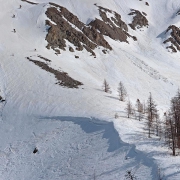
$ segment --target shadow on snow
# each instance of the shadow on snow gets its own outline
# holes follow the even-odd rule
[[[126,157],[125,155],[125,160],[133,159],[135,163],[131,164],[132,160],[129,166],[131,169],[133,164],[134,168],[138,170],[141,165],[143,165],[151,169],[151,176],[153,180],[158,179],[158,167],[155,163],[153,158],[148,157],[148,154],[147,154],[136,149],[135,145],[133,145],[123,142],[120,138],[118,133],[114,127],[113,122],[100,121],[100,120],[93,118],[78,117],[60,116],[55,116],[53,117],[40,117],[41,120],[61,121],[69,121],[80,126],[83,131],[87,133],[93,133],[97,132],[97,133],[101,132],[103,134],[102,138],[106,138],[108,141],[108,147],[107,151],[110,152],[119,152],[123,149],[120,148],[126,148],[127,150]],[[127,165],[128,164],[124,165],[127,166]]]

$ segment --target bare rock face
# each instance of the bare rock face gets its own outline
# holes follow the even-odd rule
[[[141,12],[137,10],[131,9],[131,13],[127,14],[130,15],[134,16],[133,17],[133,20],[131,24],[128,25],[134,30],[136,30],[137,27],[138,29],[144,27],[148,27],[148,21],[145,16],[146,16],[146,13],[143,12],[142,14]]]
[[[95,44],[88,39],[82,32],[77,30],[70,25],[63,17],[60,11],[58,11],[58,9],[54,7],[50,8],[49,7],[46,13],[46,14],[51,20],[57,24],[57,25],[52,24],[49,20],[46,20],[46,25],[50,26],[49,32],[47,35],[46,40],[47,40],[49,44],[48,46],[51,46],[53,49],[58,47],[59,48],[65,50],[66,44],[65,39],[72,43],[73,44],[77,47],[76,49],[80,51],[83,50],[83,45],[81,44],[84,44],[93,49],[96,47],[96,44]]]
[[[171,45],[166,47],[167,49],[171,49],[173,53],[174,52],[180,51],[180,28],[179,28],[174,25],[170,25],[172,26],[169,26],[165,33],[168,34],[166,33],[170,32],[170,37],[162,43],[165,43],[163,44],[170,43],[171,43]]]
[[[122,42],[127,42],[128,44],[127,38],[130,37],[136,40],[136,38],[135,37],[128,34],[128,28],[126,24],[121,20],[121,16],[116,12],[110,10],[106,8],[100,7],[102,6],[97,6],[99,9],[99,13],[102,19],[103,20],[97,19],[96,19],[89,24],[90,25],[94,28],[101,32],[101,34],[106,35],[104,36],[109,36],[110,38],[114,40],[118,40]],[[112,16],[110,19],[107,14],[108,13],[110,13]]]
[[[52,61],[48,59],[41,56],[37,56],[42,60],[43,60],[43,61],[33,60],[32,58],[28,57],[27,58],[30,62],[34,62],[33,63],[49,73],[54,75],[57,81],[56,84],[60,84],[58,85],[69,88],[80,88],[78,87],[84,84],[82,83],[81,82],[74,79],[69,76],[68,73],[54,69],[47,64],[47,61],[50,62]],[[76,58],[79,58],[77,55]],[[46,62],[43,62],[44,60]]]
[[[84,49],[91,53],[91,55],[96,56],[93,50],[98,46],[100,46],[106,49],[112,50],[112,48],[106,40],[105,40],[104,36],[108,36],[113,39],[128,43],[127,38],[130,37],[137,41],[136,37],[132,36],[128,34],[128,28],[126,24],[121,20],[121,16],[115,12],[102,7],[98,6],[100,16],[101,16],[102,20],[96,19],[88,24],[86,25],[80,21],[79,21],[78,17],[73,14],[65,8],[59,5],[52,3],[48,3],[52,6],[47,9],[46,14],[50,20],[46,20],[46,25],[49,27],[48,32],[46,39],[48,43],[47,48],[51,48],[55,50],[60,49],[65,50],[66,45],[66,41],[68,41],[74,45],[78,51],[82,51]],[[111,13],[113,16],[109,19],[107,13]],[[70,47],[69,52],[75,52]]]
[[[65,50],[66,45],[66,41],[64,40],[67,40],[73,44],[76,48],[76,50],[81,51],[85,49],[93,55],[95,56],[95,54],[93,51],[97,46],[98,45],[111,50],[112,49],[111,47],[101,34],[95,29],[91,27],[86,26],[85,24],[79,21],[79,19],[65,8],[61,6],[57,5],[53,3],[50,3],[51,7],[47,9],[46,13],[47,17],[52,21],[46,20],[46,25],[50,26],[46,39],[48,41],[48,45],[47,48],[51,48],[53,49],[58,48],[64,50]]]

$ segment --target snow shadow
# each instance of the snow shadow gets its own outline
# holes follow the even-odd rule
[[[165,34],[166,34],[166,30],[164,31],[157,36],[156,38],[164,38]]]
[[[56,116],[52,117],[42,117],[39,119],[43,120],[60,121],[70,121],[77,125],[79,125],[83,131],[90,134],[91,133],[100,133],[102,134],[102,138],[106,138],[108,141],[108,152],[121,153],[125,150],[126,151],[125,156],[124,158],[126,163],[124,165],[123,169],[133,169],[138,173],[136,174],[140,175],[142,170],[141,168],[145,166],[145,167],[149,169],[150,177],[154,180],[158,179],[158,167],[153,158],[149,157],[148,154],[137,150],[135,145],[126,143],[121,140],[118,133],[114,127],[114,126],[113,122],[109,122],[103,121],[93,118],[77,117],[59,116]]]
[[[58,116],[54,117],[42,117],[39,119],[48,119],[53,121],[54,120],[66,121],[70,121],[74,123],[75,124],[79,125],[84,132],[89,133],[101,132],[103,134],[102,138],[104,138],[108,140],[108,152],[112,152],[115,151],[121,147],[123,142],[120,140],[119,135],[115,128],[114,127],[113,123],[111,122],[100,121],[100,120],[93,118],[75,117],[67,117]]]

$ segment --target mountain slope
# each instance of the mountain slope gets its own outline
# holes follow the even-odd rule
[[[149,0],[147,6],[145,1],[132,0],[92,1],[52,0],[58,4],[66,8],[75,15],[86,25],[97,18],[102,19],[95,4],[116,12],[121,15],[121,19],[127,24],[129,34],[136,37],[136,41],[129,37],[127,43],[114,40],[107,36],[103,36],[112,48],[105,54],[101,51],[105,48],[98,46],[94,50],[96,59],[85,49],[81,51],[69,52],[69,46],[76,47],[67,40],[65,50],[60,50],[62,54],[56,55],[53,49],[48,50],[46,38],[49,29],[44,22],[48,19],[45,13],[50,6],[48,1],[44,0],[32,1],[39,4],[33,4],[15,0],[11,0],[7,2],[2,1],[0,9],[1,15],[1,24],[0,47],[1,57],[0,70],[1,76],[0,80],[1,96],[7,100],[1,104],[0,141],[1,158],[2,162],[1,169],[1,179],[12,179],[16,177],[20,179],[31,179],[31,174],[36,179],[58,179],[61,171],[62,179],[77,179],[92,178],[94,174],[100,179],[116,179],[123,178],[127,170],[137,168],[136,176],[142,179],[146,178],[153,179],[157,178],[155,162],[159,165],[165,175],[166,179],[179,179],[178,156],[173,164],[167,148],[161,148],[159,141],[152,142],[143,136],[143,123],[124,118],[126,103],[118,101],[117,88],[119,81],[123,82],[128,92],[129,97],[134,103],[138,97],[142,102],[146,100],[150,91],[158,104],[159,113],[163,114],[168,108],[170,99],[176,92],[180,82],[180,71],[179,53],[173,54],[167,51],[163,44],[166,37],[164,33],[171,24],[178,26],[178,16],[174,16],[180,8],[180,3],[176,0],[160,0],[156,2]],[[96,129],[95,124],[89,122],[90,117],[114,123],[122,140],[128,143],[137,145],[137,148],[146,153],[135,150],[134,146],[122,143],[119,148],[108,154],[108,141],[103,138],[103,132],[98,130],[88,134],[81,126],[81,122],[86,122],[92,129]],[[52,73],[47,72],[28,60],[27,57],[45,63],[53,69],[68,73],[70,77],[84,84],[74,89],[60,86]],[[132,23],[131,8],[146,13],[149,26],[133,30],[128,24]],[[110,83],[112,94],[102,92],[102,83],[105,78]],[[76,158],[81,155],[92,162],[92,169],[89,173],[89,164],[81,157],[78,163]],[[129,151],[138,155],[130,155],[130,162],[125,160],[119,163],[119,159],[125,158]],[[65,168],[65,162],[69,162],[73,158],[73,167]],[[102,130],[105,126],[113,129],[112,124],[101,124]],[[108,138],[117,138],[117,134],[108,133]],[[121,116],[118,120],[113,119],[116,112]],[[86,151],[79,151],[78,142]],[[36,146],[39,150],[38,154],[32,153]],[[88,148],[86,142],[91,143],[91,137],[93,145]],[[38,57],[40,55],[48,59],[48,62]],[[66,149],[72,152],[71,158],[67,153]],[[81,169],[84,165],[85,173],[76,169]],[[80,122],[77,117],[83,117]],[[63,126],[65,130],[61,134]],[[22,8],[18,9],[21,3]],[[155,150],[153,154],[152,146]],[[166,159],[166,164],[162,159]],[[90,157],[93,153],[95,156]]]

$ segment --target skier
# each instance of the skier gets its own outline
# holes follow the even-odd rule
[[[13,29],[13,32],[16,33],[16,31],[17,30]]]

